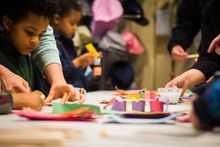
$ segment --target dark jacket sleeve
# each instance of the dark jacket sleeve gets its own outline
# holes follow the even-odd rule
[[[195,36],[199,31],[201,26],[201,8],[202,10],[199,0],[182,0],[178,8],[177,15],[177,20],[176,25],[173,29],[172,32],[172,36],[169,43],[168,44],[168,50],[170,54],[172,49],[175,45],[179,45],[181,46],[185,49],[189,47],[192,43]]]
[[[219,17],[220,1],[218,0],[213,0],[208,2],[202,14],[202,24],[201,26],[202,30],[202,34],[201,47],[199,51],[200,56],[198,60],[194,65],[193,68],[199,70],[205,75],[206,79],[210,78],[216,71],[220,70],[220,56],[213,51],[212,53],[207,53],[207,50],[211,42],[216,36],[220,34],[220,15]]]

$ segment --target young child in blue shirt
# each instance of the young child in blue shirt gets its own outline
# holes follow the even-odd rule
[[[90,53],[86,53],[82,55],[78,56],[77,55],[76,51],[73,45],[72,39],[77,28],[77,24],[80,20],[82,15],[81,13],[81,9],[80,7],[75,0],[58,0],[59,12],[53,16],[53,18],[51,24],[54,30],[54,34],[58,48],[60,53],[60,57],[63,69],[64,76],[67,83],[71,84],[75,87],[84,87],[85,89],[86,82],[85,84],[84,70],[87,66],[88,65],[92,64],[96,60],[97,56]]]

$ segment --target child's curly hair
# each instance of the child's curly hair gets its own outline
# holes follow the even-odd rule
[[[57,0],[58,10],[59,15],[62,17],[66,15],[71,11],[69,10],[74,10],[78,12],[81,12],[82,11],[80,6],[77,1],[78,0]]]
[[[57,6],[55,2],[55,0],[6,0],[5,2],[1,4],[0,9],[1,21],[2,23],[2,20],[3,16],[8,15],[11,20],[15,21],[19,21],[25,18],[30,12],[39,16],[43,16],[50,19],[57,10]]]

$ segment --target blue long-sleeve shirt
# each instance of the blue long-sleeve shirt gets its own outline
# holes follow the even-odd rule
[[[75,67],[72,62],[73,59],[77,57],[77,55],[75,49],[73,45],[73,42],[69,39],[68,39],[59,33],[58,32],[54,32],[54,35],[56,40],[57,46],[59,50],[59,54],[62,65],[62,67],[65,79],[66,80],[68,84],[72,84],[75,87],[85,87],[85,82],[84,73],[83,69]]]

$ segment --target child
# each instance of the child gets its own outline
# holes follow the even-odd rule
[[[4,3],[4,10],[2,10],[1,20],[3,28],[3,32],[1,32],[0,41],[0,63],[9,69],[16,74],[17,74],[24,78],[28,82],[31,89],[35,89],[34,70],[32,64],[30,60],[30,54],[39,43],[41,37],[45,32],[49,23],[49,19],[52,15],[55,8],[55,3],[51,1],[47,0],[9,0]]]
[[[62,63],[64,76],[67,82],[67,83],[71,84],[76,87],[85,87],[85,82],[84,73],[83,69],[88,65],[93,63],[96,59],[96,56],[90,53],[86,53],[78,57],[77,56],[76,51],[74,48],[72,40],[73,35],[77,28],[77,24],[80,20],[82,15],[81,10],[79,6],[76,2],[75,0],[58,0],[58,6],[60,7],[59,12],[58,14],[54,15],[53,19],[51,24],[54,29],[57,46],[59,50],[60,54],[61,61]]]
[[[32,64],[30,60],[30,54],[39,43],[42,35],[44,34],[48,26],[50,18],[54,13],[56,9],[54,0],[8,0],[2,4],[0,14],[1,12],[1,23],[3,28],[0,34],[0,64],[4,66],[27,81],[31,89],[33,90],[37,89],[35,77],[33,68]],[[56,87],[58,92],[60,95],[63,87]],[[70,100],[74,101],[77,97],[71,97]],[[67,98],[67,92],[65,96]]]
[[[203,130],[212,130],[214,127],[219,126],[220,126],[220,80],[218,77],[218,79],[214,81],[209,85],[207,87],[205,91],[205,92],[199,94],[198,98],[194,101],[193,106],[193,110],[191,115],[192,121],[193,124],[195,128]]]

